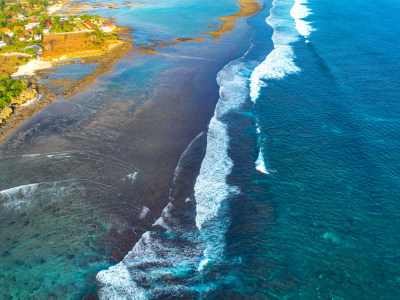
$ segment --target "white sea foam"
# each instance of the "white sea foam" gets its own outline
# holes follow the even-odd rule
[[[138,172],[134,172],[134,173],[129,174],[124,178],[127,180],[128,180],[133,183],[133,181],[134,183],[138,175]]]
[[[314,29],[311,25],[311,23],[304,20],[307,16],[311,14],[311,11],[306,5],[308,1],[306,0],[295,0],[295,3],[292,8],[290,12],[291,15],[295,21],[297,31],[304,37],[307,38]]]
[[[68,181],[51,182],[35,183],[18,186],[7,189],[0,191],[0,205],[10,210],[19,210],[42,200],[43,199],[48,199],[48,201],[55,201],[62,198],[69,194],[74,190],[75,186],[74,181]]]
[[[265,86],[265,82],[262,80],[275,79],[280,79],[284,77],[288,74],[296,73],[301,70],[294,64],[294,55],[292,47],[289,45],[278,45],[267,57],[262,63],[255,68],[250,78],[250,93],[251,99],[254,103],[259,95],[261,87]]]
[[[159,219],[153,224],[153,228],[160,226],[173,236],[176,235],[185,236],[181,243],[177,244],[174,240],[170,240],[167,235],[159,235],[155,232],[148,231],[144,233],[140,239],[122,261],[116,265],[98,273],[96,277],[99,284],[99,293],[100,299],[135,299],[140,300],[149,298],[152,292],[156,289],[160,290],[165,276],[181,276],[196,269],[197,264],[201,257],[201,251],[202,247],[197,238],[198,232],[193,233],[194,226],[189,230],[184,221],[176,217],[179,213],[185,207],[184,203],[191,203],[186,199],[175,199],[171,197],[172,188],[169,199],[175,203],[170,202],[163,210]],[[180,171],[184,168],[185,160],[190,154],[189,149],[193,146],[195,142],[202,134],[199,134],[189,145],[182,155],[175,170],[174,183],[181,176]],[[179,294],[179,290],[184,290],[189,288],[184,286],[171,284],[165,288],[170,292]],[[145,216],[150,212],[147,207],[143,207],[140,216]],[[139,284],[142,282],[148,288],[144,288]]]
[[[269,173],[266,167],[263,154],[261,149],[260,149],[258,157],[255,163],[256,165],[256,169],[261,172],[266,174],[270,174]]]
[[[28,205],[31,201],[31,195],[38,189],[39,183],[34,183],[32,184],[23,185],[0,191],[0,202],[6,208],[18,210]]]
[[[266,20],[274,29],[273,40],[275,48],[261,64],[250,74],[249,66],[243,63],[241,59],[232,62],[219,72],[217,80],[220,87],[220,97],[208,128],[206,153],[201,165],[195,185],[196,214],[195,221],[202,237],[198,251],[203,256],[200,260],[192,246],[180,249],[173,243],[169,245],[167,240],[151,232],[146,232],[122,261],[118,264],[98,273],[97,278],[100,287],[99,294],[101,299],[144,299],[150,296],[151,288],[143,289],[137,282],[143,280],[152,287],[165,273],[170,275],[181,269],[190,268],[193,263],[197,263],[197,271],[201,272],[206,269],[207,265],[223,258],[223,253],[225,245],[225,235],[229,225],[228,205],[226,201],[232,196],[239,193],[239,188],[228,185],[226,178],[232,172],[233,162],[228,153],[230,140],[225,119],[228,113],[242,106],[250,94],[252,101],[256,101],[261,87],[265,86],[268,79],[278,79],[301,70],[294,63],[294,53],[290,44],[299,39],[295,24],[289,14],[291,6],[286,8],[284,2],[275,0],[270,17]],[[160,226],[168,231],[179,232],[174,226],[179,226],[179,222],[171,212],[177,208],[171,201],[164,209],[161,216],[154,224]],[[263,157],[263,153],[261,149],[257,160],[257,169],[263,172],[268,173]],[[279,13],[283,6],[286,10],[284,17],[274,13],[275,8]],[[143,267],[157,263],[162,265],[167,263],[167,267]],[[175,176],[180,170],[180,164],[178,164]],[[284,4],[277,9],[276,4]],[[250,77],[250,86],[246,83]],[[256,130],[261,133],[260,127]]]
[[[249,71],[240,60],[230,63],[224,69],[219,72],[217,79],[220,89],[220,98],[217,104],[215,112],[210,122],[207,137],[207,141],[206,154],[202,162],[199,174],[197,178],[195,186],[196,210],[196,225],[201,232],[206,244],[203,254],[203,259],[199,262],[198,271],[202,271],[208,263],[221,259],[225,243],[225,235],[229,222],[229,218],[225,201],[231,196],[240,192],[237,187],[229,186],[226,181],[226,177],[231,173],[233,163],[228,154],[229,143],[230,139],[227,130],[227,126],[223,120],[226,114],[235,109],[239,108],[246,100],[249,93],[247,82]]]
[[[250,79],[250,96],[253,103],[257,100],[261,88],[266,86],[266,80],[285,78],[286,75],[295,73],[301,71],[294,62],[295,56],[291,44],[298,40],[298,34],[296,31],[292,20],[287,18],[287,11],[290,7],[285,3],[279,0],[275,0],[271,9],[270,14],[267,18],[266,21],[274,30],[272,38],[274,45],[274,49],[267,55],[266,59],[253,70]]]
[[[268,80],[276,80],[281,79],[290,74],[300,72],[300,68],[295,63],[295,57],[292,44],[298,40],[298,33],[307,38],[313,29],[308,21],[303,20],[312,12],[306,7],[307,0],[296,0],[291,9],[288,3],[280,0],[275,0],[271,9],[270,14],[266,21],[274,30],[272,38],[274,44],[274,48],[269,54],[264,61],[255,68],[250,77],[250,96],[252,101],[256,102],[259,96],[261,88],[266,86]],[[265,164],[264,155],[260,147],[259,154],[255,164],[257,170],[263,173],[269,174]],[[257,123],[257,134],[262,135],[261,130]],[[291,16],[294,20],[288,18],[288,12],[289,8]]]
[[[142,210],[139,215],[140,220],[141,219],[144,219],[146,216],[150,211],[150,209],[148,207],[144,206],[143,206]]]

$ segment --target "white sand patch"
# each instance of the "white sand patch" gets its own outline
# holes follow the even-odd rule
[[[34,75],[36,70],[44,69],[49,68],[52,66],[51,62],[47,61],[37,60],[31,60],[25,65],[20,66],[17,72],[16,72],[11,76],[13,77],[29,75]]]
[[[57,11],[61,9],[64,4],[63,3],[54,5],[48,7],[47,12],[50,15]]]

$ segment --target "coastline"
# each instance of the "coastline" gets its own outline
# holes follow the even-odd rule
[[[95,82],[90,88],[79,94],[75,94],[67,101],[56,101],[19,126],[12,130],[6,142],[1,145],[1,153],[4,157],[17,156],[12,161],[16,170],[29,159],[36,167],[23,174],[25,182],[16,179],[7,181],[3,185],[17,186],[32,182],[55,181],[73,178],[82,178],[85,182],[77,181],[76,185],[86,185],[81,189],[90,191],[78,200],[76,207],[92,204],[90,212],[78,217],[66,227],[72,232],[80,218],[88,220],[79,232],[94,231],[104,227],[105,233],[101,232],[102,240],[92,234],[80,243],[79,236],[63,233],[63,241],[75,245],[78,249],[62,249],[56,263],[63,264],[74,271],[80,267],[76,262],[86,258],[84,243],[90,239],[91,253],[98,251],[102,254],[99,262],[110,259],[113,263],[122,259],[139,239],[143,231],[151,229],[153,223],[168,203],[171,184],[181,156],[192,140],[201,132],[205,131],[214,111],[218,96],[217,74],[228,62],[243,55],[250,45],[246,22],[240,22],[230,37],[221,36],[222,43],[207,38],[203,43],[178,43],[173,57],[164,55],[160,46],[160,55],[142,55],[125,64],[119,64],[112,71]],[[94,277],[98,270],[92,268],[84,280],[75,274],[74,280],[81,283],[88,278],[87,287],[75,290],[87,294],[79,295],[79,299],[96,292]],[[69,201],[60,200],[53,205],[56,212],[48,215],[76,215]],[[46,232],[47,224],[54,225],[46,219],[48,212],[38,209],[37,218],[39,224],[47,222],[39,231]],[[64,282],[65,291],[59,291],[61,277],[52,284],[52,293],[71,292],[69,281]],[[113,253],[104,253],[95,246],[94,239],[100,244],[104,239]],[[139,72],[151,69],[149,80],[147,95],[145,90],[147,83],[136,79],[144,75]],[[193,184],[188,182],[187,187],[177,191],[183,196],[192,193]],[[47,262],[38,266],[38,270],[54,266],[43,249]],[[111,193],[103,189],[108,186],[118,188],[118,193]],[[94,186],[93,182],[99,182],[103,190],[85,188]],[[136,111],[132,107],[140,96],[146,99],[138,104]],[[62,228],[68,218],[59,218],[57,222]],[[75,151],[86,154],[83,158],[74,156]],[[120,171],[117,166],[122,164],[130,167]],[[103,225],[111,216],[113,220],[109,226]],[[150,212],[141,220],[141,211]],[[42,239],[41,235],[31,239],[38,242]],[[96,263],[98,258],[94,255],[89,258]],[[23,289],[28,291],[32,286],[28,283]],[[125,87],[130,85],[138,85],[137,89]],[[41,99],[30,106],[40,105]],[[228,47],[224,42],[226,38],[230,41]],[[27,282],[23,276],[19,282]],[[18,270],[12,270],[13,274],[18,274]],[[109,162],[115,161],[119,164],[114,165]],[[47,170],[40,173],[36,170]],[[91,218],[96,218],[93,224]],[[46,239],[52,241],[52,236]]]
[[[172,38],[172,42],[154,41],[154,45],[150,45],[134,44],[131,35],[132,30],[127,27],[123,27],[119,26],[117,32],[118,40],[108,41],[107,49],[96,49],[63,53],[29,61],[26,65],[20,66],[16,72],[10,76],[14,78],[25,77],[25,78],[34,77],[40,72],[63,63],[69,60],[79,59],[83,62],[93,63],[98,65],[95,71],[81,78],[75,83],[70,86],[61,94],[51,93],[49,88],[41,87],[41,91],[43,91],[42,98],[37,106],[30,109],[27,105],[23,111],[17,107],[13,107],[12,111],[7,118],[2,119],[0,125],[0,142],[21,122],[28,118],[59,96],[67,98],[78,93],[97,78],[97,77],[110,71],[117,61],[127,55],[131,51],[135,49],[146,54],[158,54],[156,48],[170,46],[186,42],[204,42],[204,38]],[[235,29],[237,19],[251,16],[258,12],[261,8],[257,0],[240,0],[238,3],[239,11],[235,14],[218,18],[222,23],[217,30],[204,32],[204,34],[211,35],[215,41],[220,39],[222,35],[226,34]],[[63,8],[74,5],[74,1],[66,1],[50,7],[50,15]],[[107,3],[96,3],[97,6],[107,7]],[[135,8],[136,3],[129,3],[123,4]],[[117,8],[122,5],[113,5],[111,8]],[[11,116],[15,116],[13,120],[10,120]],[[68,33],[71,35],[80,33]],[[77,6],[84,5],[79,3]],[[155,3],[147,3],[152,5]]]
[[[82,91],[99,76],[110,71],[117,61],[128,55],[133,49],[131,37],[130,35],[131,31],[129,28],[119,27],[117,32],[118,40],[112,41],[107,45],[107,49],[95,50],[90,50],[79,52],[73,52],[69,54],[54,58],[30,60],[27,64],[20,66],[16,72],[11,75],[12,78],[24,78],[35,83],[37,87],[37,92],[40,96],[40,101],[33,101],[36,97],[23,101],[16,106],[13,102],[2,110],[0,112],[7,117],[1,118],[0,131],[0,142],[4,142],[9,134],[13,131],[16,126],[42,109],[59,96],[68,98]],[[81,59],[79,63],[91,63],[97,65],[96,69],[89,74],[84,76],[71,85],[67,87],[63,93],[56,93],[47,87],[38,83],[36,78],[40,72],[44,72],[54,66],[67,63],[74,59]],[[10,105],[14,105],[11,112]]]
[[[258,0],[240,0],[238,4],[240,8],[238,12],[232,15],[221,17],[216,20],[223,22],[217,30],[206,32],[204,33],[211,35],[215,40],[219,40],[222,35],[226,34],[234,29],[236,25],[235,22],[238,18],[249,17],[257,13],[261,8],[260,4],[259,4]]]

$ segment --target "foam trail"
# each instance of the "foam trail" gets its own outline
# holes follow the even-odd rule
[[[260,89],[266,85],[265,81],[267,80],[284,78],[286,75],[295,73],[301,71],[294,62],[295,56],[291,44],[298,40],[298,34],[293,23],[288,20],[286,11],[280,12],[277,7],[283,2],[279,0],[275,0],[271,9],[270,14],[267,18],[266,21],[274,30],[272,38],[274,44],[274,48],[262,63],[257,66],[252,73],[250,79],[250,96],[252,101],[255,103],[259,95]]]
[[[198,236],[198,231],[194,221],[195,202],[192,195],[193,191],[188,192],[181,186],[193,186],[196,175],[192,175],[192,181],[188,180],[196,165],[198,170],[202,156],[193,155],[200,147],[204,134],[199,134],[189,145],[182,155],[175,170],[173,184],[170,192],[168,205],[164,208],[160,217],[153,225],[153,230],[145,232],[133,248],[120,263],[98,273],[96,277],[99,284],[99,299],[124,299],[128,300],[135,299],[162,298],[166,295],[173,298],[181,298],[196,291],[194,287],[190,287],[184,280],[190,274],[196,270],[198,262],[201,258],[202,250],[204,246]],[[144,206],[139,217],[147,215],[151,211]],[[174,282],[168,282],[172,277]]]
[[[259,154],[257,159],[255,163],[256,165],[256,169],[261,172],[265,174],[269,174],[269,173],[265,165],[264,157],[262,152],[261,147],[259,153]]]
[[[182,291],[200,291],[192,284],[197,281],[185,281],[185,275],[190,274],[191,278],[197,278],[199,282],[204,282],[203,274],[207,274],[208,266],[224,259],[225,237],[230,222],[228,204],[229,198],[238,194],[239,188],[227,184],[227,176],[232,172],[233,162],[228,153],[230,141],[228,133],[227,118],[229,113],[241,107],[249,97],[256,103],[261,87],[266,85],[265,80],[282,78],[288,74],[301,71],[294,63],[294,54],[291,44],[299,39],[295,23],[290,16],[290,8],[285,2],[275,0],[270,17],[266,20],[274,29],[273,41],[275,48],[260,65],[251,72],[252,68],[245,59],[239,59],[228,64],[218,73],[217,80],[220,87],[220,97],[213,116],[209,124],[206,140],[207,144],[204,157],[201,163],[200,170],[194,185],[194,196],[176,198],[171,190],[169,204],[165,207],[160,218],[153,225],[154,231],[147,231],[120,263],[98,273],[97,278],[100,287],[99,292],[100,299],[144,299],[154,297],[153,293],[168,290],[168,294],[159,294],[161,298],[182,298]],[[263,157],[263,152],[260,148],[257,164],[258,170],[268,173]],[[285,9],[283,16],[274,13],[278,3]],[[175,177],[185,170],[180,161],[176,169]],[[191,208],[194,204],[195,216],[190,216]],[[188,215],[195,219],[192,225],[187,219]],[[184,181],[174,178],[174,183]],[[258,126],[257,130],[261,135],[261,130]],[[158,234],[158,230],[162,230],[162,234]],[[172,276],[174,280],[168,281]]]
[[[134,172],[134,173],[129,174],[123,179],[128,180],[132,183],[135,182],[136,178],[137,180],[138,172]]]
[[[274,30],[272,38],[274,44],[274,48],[264,61],[255,68],[250,77],[250,98],[255,103],[259,96],[261,88],[267,86],[266,81],[282,79],[287,75],[300,72],[300,68],[295,63],[295,55],[291,44],[297,41],[299,34],[307,38],[314,29],[311,27],[310,23],[303,20],[312,12],[306,7],[307,0],[296,0],[291,8],[289,7],[287,3],[280,0],[275,0],[272,7],[269,15],[266,21]],[[265,164],[264,155],[261,146],[260,139],[261,129],[257,123],[257,132],[259,135],[259,146],[260,148],[258,157],[255,163],[256,169],[262,173],[269,174]],[[289,9],[294,22],[287,18],[288,14]]]
[[[292,8],[290,12],[291,15],[295,21],[296,26],[296,30],[300,33],[299,34],[306,38],[311,34],[311,32],[315,30],[310,24],[312,24],[311,23],[304,20],[307,16],[311,14],[311,10],[304,4],[307,4],[307,0],[295,0],[295,3]],[[308,40],[305,41],[308,42]]]
[[[35,183],[18,186],[7,189],[0,191],[0,205],[4,207],[9,210],[20,210],[24,208],[39,202],[44,199],[48,199],[50,201],[55,201],[73,192],[77,187],[73,180],[64,180],[66,181],[49,182]]]
[[[229,223],[229,218],[226,201],[230,197],[238,193],[238,188],[229,186],[226,181],[227,176],[231,173],[233,163],[228,154],[229,143],[230,139],[227,130],[227,126],[224,122],[224,117],[231,111],[240,107],[247,99],[249,92],[247,85],[248,74],[249,72],[248,67],[240,59],[229,64],[219,72],[217,79],[220,89],[220,98],[217,104],[215,112],[210,122],[207,137],[207,143],[206,154],[201,165],[200,172],[195,184],[196,212],[196,225],[199,229],[206,244],[203,254],[203,258],[198,267],[199,272],[203,270],[208,263],[222,259],[225,243],[225,236]]]
[[[31,184],[23,185],[7,189],[0,191],[0,202],[3,206],[14,210],[18,210],[28,205],[31,201],[31,195],[37,191],[39,185],[40,184],[36,183]]]

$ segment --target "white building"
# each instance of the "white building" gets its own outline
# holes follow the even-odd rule
[[[116,27],[114,23],[109,23],[102,25],[102,27],[101,28],[103,32],[109,32],[113,31]]]
[[[36,21],[30,21],[26,26],[25,24],[25,28],[28,29],[32,29],[38,27],[39,27],[40,23]]]

